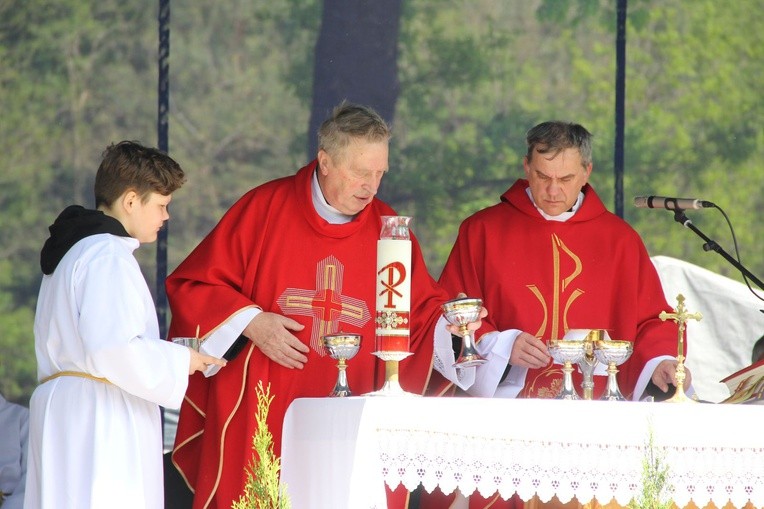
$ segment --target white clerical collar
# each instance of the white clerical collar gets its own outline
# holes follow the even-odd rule
[[[537,206],[531,192],[530,187],[525,190],[531,201],[538,211],[546,220],[564,222],[573,217],[582,204],[584,197],[584,193],[580,191],[577,199],[571,208],[571,209],[556,216],[549,215]]]
[[[312,200],[313,205],[317,213],[324,219],[331,224],[344,224],[353,220],[355,216],[345,214],[330,205],[326,200],[320,188],[317,175],[318,173],[318,166],[317,166],[312,178],[311,188]]]

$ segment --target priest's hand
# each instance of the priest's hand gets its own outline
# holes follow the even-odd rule
[[[526,332],[521,332],[517,337],[512,348],[509,361],[509,365],[535,369],[547,366],[551,358],[544,342],[540,339]]]
[[[482,307],[478,318],[476,321],[468,323],[467,326],[468,330],[474,332],[482,326],[482,318],[485,318],[488,314],[486,307]],[[459,325],[447,324],[446,329],[453,335],[461,336],[462,334]]]
[[[306,355],[309,351],[309,347],[296,338],[290,331],[301,331],[305,326],[296,321],[279,314],[268,312],[263,312],[254,317],[244,330],[243,335],[250,339],[268,358],[285,367],[302,369],[307,359]]]
[[[659,389],[665,393],[669,390],[668,384],[678,385],[675,377],[678,361],[666,359],[660,362],[653,373],[651,380]],[[685,364],[684,370],[685,370],[684,390],[687,390],[691,384],[691,373]]]
[[[220,359],[209,355],[203,354],[193,349],[189,348],[190,352],[191,352],[189,370],[189,376],[197,371],[204,371],[209,367],[213,365],[221,366],[225,366],[227,362],[225,359]]]

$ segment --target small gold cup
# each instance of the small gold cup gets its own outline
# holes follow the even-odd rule
[[[355,356],[359,352],[361,341],[361,334],[336,333],[323,336],[323,342],[331,358],[338,361],[337,366],[339,371],[337,380],[334,387],[329,396],[336,397],[342,397],[351,396],[352,393],[349,387],[346,373],[347,361]]]
[[[578,340],[548,340],[547,345],[550,354],[556,363],[563,365],[563,385],[556,399],[571,400],[580,400],[581,398],[576,391],[572,379],[573,365],[578,363],[585,358],[586,353],[584,341]]]
[[[623,340],[597,340],[594,344],[594,355],[598,361],[607,365],[608,378],[606,391],[600,399],[604,400],[619,401],[623,401],[626,399],[622,394],[618,385],[616,375],[618,372],[617,366],[623,364],[631,355],[633,351],[633,346],[632,342]]]

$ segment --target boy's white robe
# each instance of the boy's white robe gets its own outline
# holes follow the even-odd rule
[[[159,406],[179,408],[187,386],[190,357],[189,349],[160,339],[154,302],[133,252],[140,245],[136,239],[108,234],[98,234],[80,240],[68,251],[52,274],[43,277],[37,305],[34,328],[39,381],[62,371],[73,371],[107,379],[110,383],[74,376],[62,376],[43,383],[34,391],[30,404],[30,453],[27,476],[25,508],[163,508],[162,443]]]

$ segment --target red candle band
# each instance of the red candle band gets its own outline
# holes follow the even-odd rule
[[[409,345],[410,339],[408,335],[378,335],[376,338],[376,343],[377,351],[388,352],[409,352]]]

